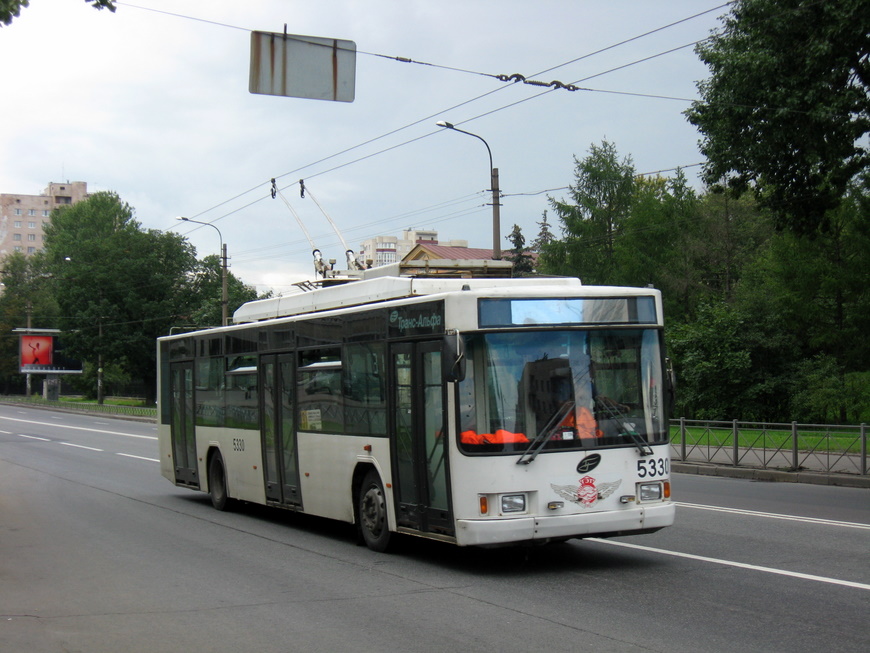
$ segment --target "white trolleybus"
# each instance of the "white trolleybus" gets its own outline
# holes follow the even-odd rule
[[[162,474],[176,485],[209,493],[217,510],[237,501],[274,506],[357,524],[362,539],[372,550],[385,551],[396,532],[460,544],[488,546],[650,533],[674,523],[675,505],[670,501],[668,419],[672,390],[663,352],[662,305],[659,291],[647,288],[585,286],[575,278],[510,278],[510,263],[498,261],[442,261],[387,266],[358,273],[358,277],[303,284],[305,292],[247,303],[236,312],[231,326],[169,336],[159,339],[159,441]]]

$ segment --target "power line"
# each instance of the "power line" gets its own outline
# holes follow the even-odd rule
[[[427,122],[438,116],[482,99],[507,87],[499,87],[448,108],[443,109],[379,136],[372,138],[316,161],[275,176],[275,180],[298,174],[307,169],[422,123]],[[532,76],[536,76],[546,73],[618,47],[726,7],[733,3],[729,2],[643,33],[543,70]],[[347,162],[307,176],[310,178],[322,175],[362,161],[420,140],[439,132],[434,131]],[[264,186],[268,182],[264,182],[229,199],[196,214],[191,217],[200,217]],[[684,45],[666,52],[579,80],[574,84],[611,72],[688,46]],[[479,115],[463,122],[468,122],[517,105],[521,102],[541,96],[539,94]],[[265,195],[245,205],[216,218],[212,222],[228,217],[267,198]],[[498,76],[455,68],[460,72],[469,72],[498,78]],[[406,59],[380,55],[372,55],[399,60]],[[451,68],[434,64],[423,64],[436,67]],[[281,190],[291,187],[296,183],[284,186]],[[175,14],[169,14],[174,16],[185,17]]]

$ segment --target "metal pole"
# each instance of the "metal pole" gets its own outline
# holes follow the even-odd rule
[[[500,235],[500,206],[499,202],[500,194],[498,173],[498,169],[493,166],[493,162],[492,153],[490,147],[485,139],[478,135],[458,128],[449,122],[440,121],[435,124],[442,127],[468,135],[478,139],[485,144],[488,153],[491,173],[492,210],[493,230],[493,260],[501,260]]]
[[[103,380],[102,347],[102,316],[99,317],[99,336],[98,345],[100,349],[98,353],[97,385],[97,399],[98,405],[103,405],[104,401],[103,392]]]
[[[739,463],[739,436],[738,421],[735,419],[732,424],[733,452],[733,466],[737,467]]]
[[[228,275],[227,266],[227,247],[225,243],[222,243],[222,298],[221,302],[222,314],[222,320],[221,325],[226,327],[228,319],[228,294],[227,279]]]
[[[792,471],[798,471],[799,469],[798,435],[797,422],[793,421],[791,426],[792,442]]]
[[[500,204],[499,175],[498,168],[492,168],[491,176],[492,198],[493,240],[493,260],[501,260],[500,237]]]
[[[221,302],[221,326],[225,326],[227,323],[228,295],[227,286],[227,253],[226,246],[223,241],[222,234],[219,228],[213,224],[208,222],[197,221],[187,217],[180,216],[175,219],[211,227],[217,231],[220,245],[219,254],[222,264],[222,279]]]

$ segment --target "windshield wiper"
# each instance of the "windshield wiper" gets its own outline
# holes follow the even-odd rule
[[[615,420],[619,425],[621,431],[620,435],[625,437],[635,444],[642,456],[649,456],[653,455],[653,451],[649,445],[635,429],[635,425],[626,421],[624,417],[624,413],[619,408],[620,405],[610,399],[596,396],[595,403],[598,412],[604,413],[607,418]]]
[[[563,403],[533,440],[530,445],[517,461],[516,464],[529,464],[534,460],[547,441],[548,438],[554,430],[567,416],[574,409],[575,403],[569,400]]]

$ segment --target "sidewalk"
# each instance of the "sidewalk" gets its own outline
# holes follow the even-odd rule
[[[870,489],[870,476],[856,474],[828,473],[817,471],[802,470],[797,472],[747,467],[738,467],[713,463],[708,463],[672,460],[671,467],[672,472],[679,473],[749,479],[759,481],[805,483]]]

